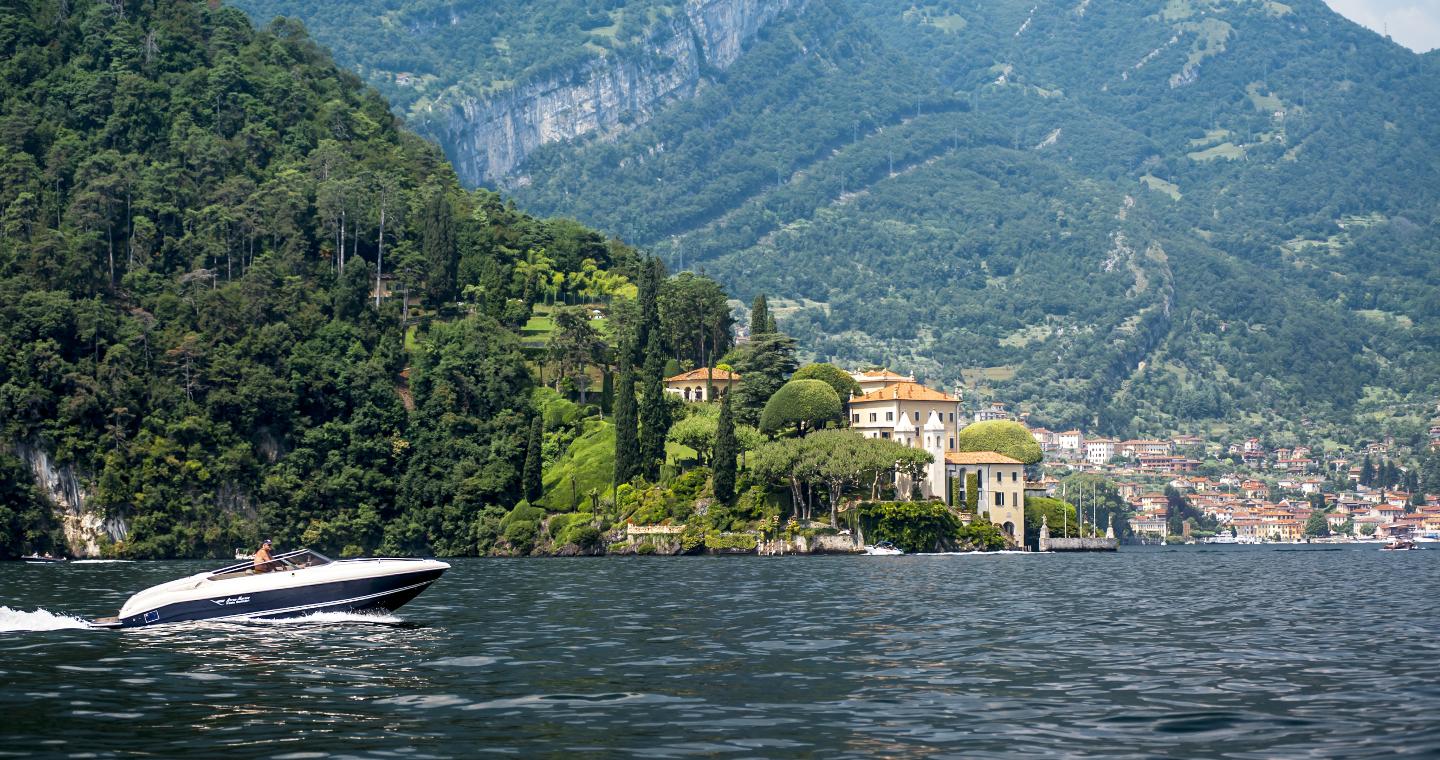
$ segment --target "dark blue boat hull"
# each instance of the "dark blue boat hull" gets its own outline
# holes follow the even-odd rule
[[[377,610],[393,611],[417,596],[444,573],[444,568],[303,586],[232,596],[214,597],[175,603],[120,619],[118,627],[128,628],[186,621],[253,618],[266,619],[303,616],[320,612],[343,612]]]

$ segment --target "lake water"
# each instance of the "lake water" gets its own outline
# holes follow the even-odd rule
[[[1222,757],[1440,755],[1440,550],[1389,553],[1370,547],[1126,548],[1112,555],[462,560],[428,592],[392,616],[371,620],[341,615],[297,622],[189,624],[121,632],[83,629],[71,617],[110,615],[135,590],[220,563],[172,562],[0,567],[0,756],[471,757],[479,754],[774,757],[965,756]]]

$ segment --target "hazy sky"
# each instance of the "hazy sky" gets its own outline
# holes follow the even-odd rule
[[[1354,21],[1383,34],[1387,30],[1394,41],[1419,52],[1426,52],[1440,46],[1440,0],[1325,0],[1333,9]]]

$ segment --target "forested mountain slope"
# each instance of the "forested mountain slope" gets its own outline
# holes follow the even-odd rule
[[[279,543],[342,553],[477,553],[496,539],[500,517],[521,498],[521,468],[531,427],[533,377],[515,333],[536,301],[619,286],[638,263],[634,251],[572,223],[532,219],[487,191],[465,192],[437,148],[402,129],[381,97],[334,64],[293,22],[257,32],[241,11],[198,2],[104,2],[28,0],[0,12],[0,395],[0,557],[27,549],[100,550],[133,557],[223,556],[272,532]]]
[[[1014,0],[980,4],[948,0],[902,5],[876,0],[812,0],[757,32],[743,55],[688,96],[624,128],[540,148],[503,181],[529,207],[567,214],[663,252],[671,264],[715,273],[743,298],[759,291],[782,295],[781,322],[822,358],[915,370],[935,383],[967,382],[1031,411],[1036,423],[1085,424],[1116,434],[1256,424],[1415,431],[1440,392],[1440,251],[1440,83],[1435,64],[1343,19],[1317,0],[1284,3],[1259,0]],[[362,40],[370,32],[311,15],[309,23]],[[632,3],[611,4],[604,12],[626,14]]]

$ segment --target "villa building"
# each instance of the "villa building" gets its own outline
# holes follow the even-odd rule
[[[883,388],[889,385],[899,383],[916,383],[914,375],[902,375],[886,370],[869,370],[867,371],[851,372],[850,375],[860,388],[861,394],[866,394]]]
[[[1055,434],[1055,441],[1056,447],[1061,453],[1069,455],[1078,455],[1083,453],[1085,440],[1082,432],[1077,429]]]
[[[899,440],[908,445],[915,445],[916,437],[921,426],[927,423],[931,413],[936,414],[943,427],[942,444],[945,451],[954,450],[962,414],[958,398],[911,381],[902,381],[848,399],[851,427],[865,436]]]
[[[1023,541],[1025,482],[1023,462],[995,452],[961,452],[951,451],[944,454],[945,483],[954,482],[958,505],[968,503],[969,497],[968,490],[972,484],[977,488],[976,503],[978,512],[984,515],[1013,541],[1018,543]]]
[[[999,420],[1008,420],[1012,417],[1007,410],[1005,404],[1000,402],[992,402],[986,407],[977,411],[974,416],[975,422],[981,422]]]
[[[958,397],[932,389],[908,379],[894,382],[851,398],[848,402],[851,428],[867,437],[886,439],[927,451],[934,459],[918,483],[897,477],[896,488],[903,493],[917,487],[923,498],[938,499],[958,508],[965,504],[971,475],[975,476],[977,510],[998,526],[1013,543],[1023,543],[1025,480],[1023,462],[994,452],[958,452],[958,433],[966,421]]]
[[[1088,462],[1095,465],[1102,465],[1107,463],[1116,456],[1117,451],[1116,447],[1117,443],[1114,439],[1104,438],[1097,438],[1084,440],[1085,455]]]
[[[741,376],[728,370],[717,368],[697,368],[665,379],[665,392],[680,396],[685,402],[699,402],[717,400],[727,394],[740,384]]]

